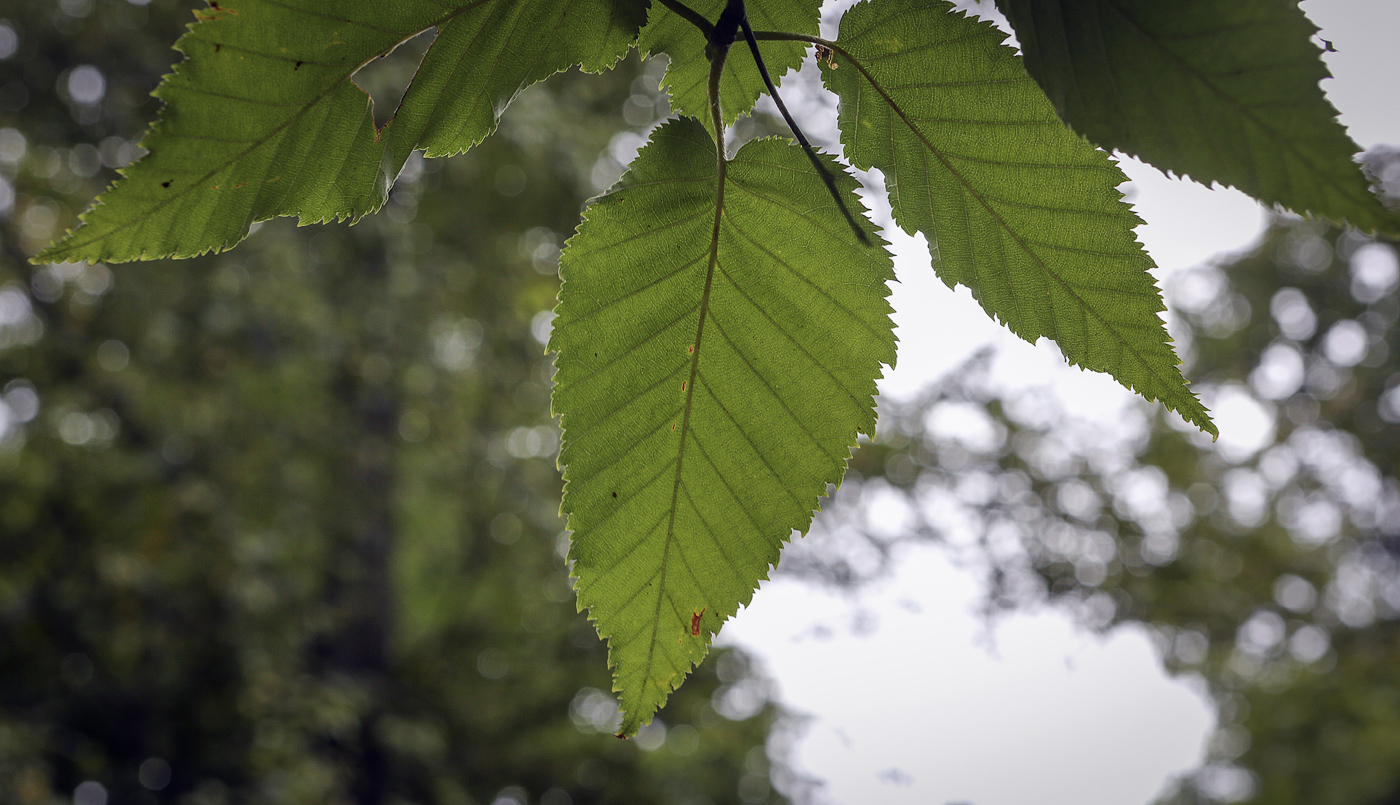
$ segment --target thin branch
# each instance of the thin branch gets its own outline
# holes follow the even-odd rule
[[[668,9],[697,27],[708,42],[710,40],[714,26],[704,17],[678,0],[659,0]]]
[[[823,46],[844,54],[848,53],[833,41],[810,35],[777,31],[754,31],[755,40],[766,41],[796,41]]]
[[[727,161],[724,146],[724,129],[720,97],[723,69],[732,40],[723,43],[715,35],[719,28],[712,26],[708,39],[706,54],[710,64],[708,87],[708,100],[716,140],[721,199],[722,195]],[[731,7],[737,2],[742,4],[742,0],[728,0]],[[721,24],[726,21],[723,13],[720,18]]]
[[[741,23],[746,20],[746,12],[743,0],[729,0],[721,13],[709,34],[706,52],[707,57],[712,63],[718,58],[722,63],[732,43],[737,40]]]
[[[858,224],[836,187],[834,177],[826,166],[820,160],[784,104],[767,70],[757,45],[756,36],[745,16],[741,18],[740,23],[744,36],[761,75],[775,103],[787,124],[822,179],[856,237],[862,245],[870,246],[869,237]]]

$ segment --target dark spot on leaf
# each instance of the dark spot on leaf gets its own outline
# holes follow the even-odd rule
[[[615,737],[619,739],[625,740],[627,739],[627,735],[621,732],[620,732],[615,735]]]
[[[701,620],[706,608],[703,608],[699,611],[694,613],[692,618],[691,627],[691,632],[692,636],[699,636]]]
[[[221,43],[215,43],[214,48],[214,52],[218,53],[221,49],[222,45]]]
[[[171,185],[171,181],[165,181],[160,184],[164,188],[169,188]]]
[[[294,71],[299,69],[303,64],[304,62],[300,60],[299,60],[295,62]]]
[[[613,498],[617,498],[617,494],[615,491],[611,493],[611,495]]]
[[[682,381],[681,388],[683,392],[687,390],[688,386],[688,381]]]

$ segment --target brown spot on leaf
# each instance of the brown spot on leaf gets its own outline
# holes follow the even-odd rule
[[[212,21],[217,20],[229,15],[239,14],[240,12],[235,9],[226,9],[220,6],[218,3],[211,0],[210,4],[208,9],[198,9],[194,11],[196,18],[201,21]]]

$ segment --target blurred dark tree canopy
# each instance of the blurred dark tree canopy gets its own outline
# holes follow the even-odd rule
[[[27,262],[128,161],[156,103],[146,96],[176,55],[169,49],[193,4],[179,0],[64,0],[0,5],[0,802],[29,803],[672,803],[781,802],[804,791],[772,739],[779,715],[749,659],[731,650],[710,659],[637,741],[615,742],[604,647],[575,607],[561,556],[555,428],[548,424],[549,363],[542,354],[559,247],[577,222],[582,199],[616,177],[617,162],[599,154],[666,110],[635,60],[606,77],[561,75],[513,105],[500,132],[466,158],[411,163],[385,211],[354,227],[269,224],[235,253],[175,263],[29,266]],[[1167,797],[1177,804],[1232,800],[1317,805],[1400,802],[1400,299],[1395,245],[1284,216],[1251,252],[1177,276],[1168,290],[1189,375],[1217,407],[1236,406],[1257,429],[1258,443],[1204,441],[1156,408],[1136,404],[1112,427],[1082,421],[1040,391],[997,388],[977,360],[917,401],[882,404],[881,437],[857,452],[843,491],[783,569],[845,584],[877,575],[886,543],[864,526],[869,506],[903,500],[911,530],[988,563],[993,605],[1070,604],[1095,628],[1136,621],[1150,626],[1171,670],[1202,676],[1220,707],[1209,763]],[[409,57],[380,63],[361,82],[387,104],[414,65]],[[1393,188],[1400,184],[1400,158],[1373,152],[1370,167]]]
[[[605,77],[564,75],[522,98],[497,135],[467,158],[412,163],[385,212],[359,225],[298,228],[279,220],[232,255],[121,267],[29,266],[26,259],[138,153],[133,145],[156,111],[148,93],[178,55],[169,48],[195,4],[183,0],[2,3],[0,11],[0,143],[0,391],[4,415],[0,467],[0,803],[498,803],[784,802],[765,747],[778,714],[744,655],[721,651],[636,741],[618,742],[604,646],[575,606],[563,560],[544,336],[557,286],[555,263],[610,140],[655,92],[634,61]],[[412,59],[384,59],[364,83],[404,87]]]

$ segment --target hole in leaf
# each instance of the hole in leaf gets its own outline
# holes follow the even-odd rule
[[[374,106],[375,125],[382,128],[394,115],[425,54],[437,36],[437,28],[431,28],[401,43],[393,50],[384,56],[373,60],[354,73],[352,77],[353,82],[371,96]]]

